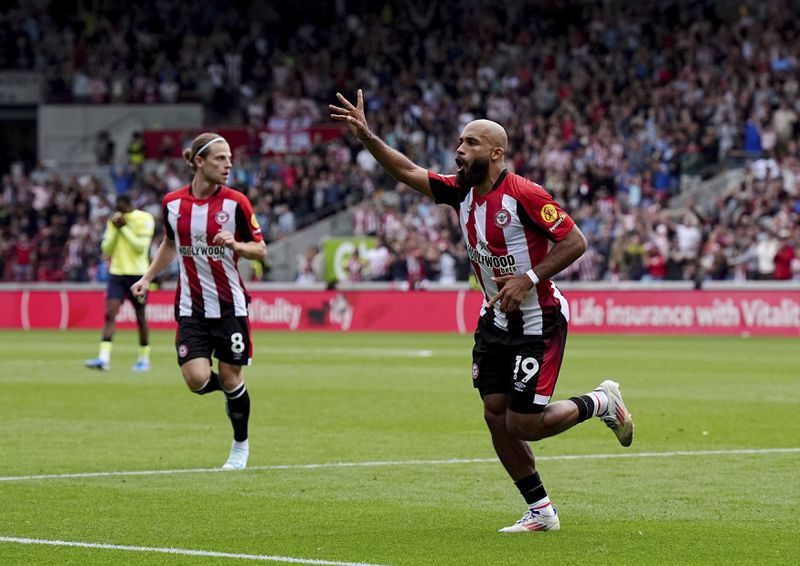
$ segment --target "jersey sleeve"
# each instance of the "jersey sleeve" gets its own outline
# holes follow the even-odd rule
[[[175,235],[173,230],[169,222],[167,204],[166,199],[162,203],[162,221],[164,229],[165,235],[170,241],[175,241]]]
[[[256,241],[257,242],[263,241],[263,235],[259,224],[253,210],[252,205],[246,196],[242,195],[237,200],[237,205],[235,214],[236,230],[235,236],[237,240],[244,242]]]
[[[574,226],[574,221],[561,207],[545,189],[533,183],[529,183],[518,191],[517,200],[524,214],[519,214],[523,221],[545,233],[550,240],[556,242],[563,240]]]
[[[147,238],[152,240],[155,230],[155,220],[152,214],[141,210],[141,217],[137,232],[140,237]]]
[[[458,210],[460,204],[469,192],[469,189],[465,189],[456,184],[455,176],[444,176],[429,170],[428,172],[429,183],[434,197],[435,204],[446,204]]]
[[[104,255],[108,257],[112,255],[119,236],[119,232],[109,218],[106,225],[106,229],[101,244],[101,250]]]

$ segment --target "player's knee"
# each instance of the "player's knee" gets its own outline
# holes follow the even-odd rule
[[[187,386],[191,391],[196,392],[203,388],[209,378],[209,375],[207,371],[203,371],[199,368],[182,366],[182,375]]]
[[[490,431],[500,431],[505,429],[506,425],[506,413],[504,409],[501,411],[494,408],[485,406],[484,409],[484,419]]]

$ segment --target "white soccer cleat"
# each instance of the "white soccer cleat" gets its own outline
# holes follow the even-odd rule
[[[110,363],[102,360],[98,358],[90,359],[84,362],[87,368],[97,369],[102,371],[106,371],[110,370]]]
[[[534,510],[530,509],[513,525],[501,529],[497,532],[530,532],[537,531],[560,530],[560,524],[557,512],[552,516],[543,515]]]
[[[605,380],[594,390],[601,391],[607,396],[608,402],[608,406],[606,412],[598,416],[614,433],[622,446],[629,447],[632,443],[634,432],[634,425],[631,414],[628,411],[623,401],[619,387],[619,384],[611,380]]]
[[[223,470],[234,470],[247,468],[246,467],[249,455],[249,446],[237,446],[237,444],[234,440],[228,459],[222,467]]]

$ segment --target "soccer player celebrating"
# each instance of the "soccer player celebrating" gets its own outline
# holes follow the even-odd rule
[[[245,195],[225,186],[232,164],[230,147],[224,138],[214,133],[204,133],[195,138],[190,148],[184,151],[184,157],[195,174],[191,184],[164,196],[162,207],[165,236],[148,270],[131,288],[134,295],[144,297],[151,280],[179,256],[179,279],[175,301],[175,314],[178,325],[176,348],[182,375],[190,391],[202,395],[222,389],[226,397],[226,410],[233,427],[234,438],[229,456],[222,469],[240,469],[246,467],[249,454],[248,435],[250,399],[242,377],[242,366],[249,364],[252,350],[248,317],[249,297],[237,268],[238,258],[262,260],[266,255],[266,246],[249,200]],[[213,371],[211,361],[212,354],[218,359],[218,372]]]
[[[90,368],[105,370],[110,369],[112,341],[116,323],[116,317],[123,301],[127,298],[134,307],[138,327],[140,347],[137,360],[132,369],[139,372],[150,370],[150,359],[149,334],[145,314],[145,300],[135,300],[130,288],[149,267],[149,251],[154,232],[155,222],[153,216],[145,211],[134,209],[130,197],[124,194],[118,196],[116,202],[116,213],[108,220],[101,246],[102,253],[110,258],[105,310],[105,318],[99,350],[98,358],[86,360],[85,365]]]
[[[586,241],[579,228],[542,187],[505,169],[507,135],[503,127],[489,120],[476,120],[464,126],[455,155],[456,175],[447,177],[420,167],[379,139],[369,128],[364,111],[363,93],[359,88],[355,105],[337,92],[340,105],[329,105],[332,119],[342,121],[390,175],[437,202],[451,206],[457,211],[471,264],[485,296],[474,339],[472,379],[483,400],[484,414],[496,453],[529,507],[520,520],[500,532],[522,532],[559,529],[560,521],[535,467],[535,460],[528,442],[556,435],[596,415],[612,430],[623,447],[631,445],[633,437],[633,421],[623,402],[618,384],[608,379],[587,394],[551,403],[566,343],[569,309],[566,299],[550,279],[573,262],[586,250]]]

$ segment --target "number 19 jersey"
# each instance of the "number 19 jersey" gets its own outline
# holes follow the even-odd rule
[[[504,170],[489,193],[484,196],[477,194],[474,189],[457,186],[455,176],[445,176],[429,171],[428,176],[435,203],[450,205],[457,211],[470,262],[485,296],[480,316],[500,330],[516,336],[549,334],[553,329],[559,312],[569,321],[569,309],[567,301],[552,281],[543,279],[521,305],[519,311],[508,313],[501,311],[498,302],[490,310],[486,303],[501,289],[492,277],[509,274],[520,275],[531,269],[543,260],[548,251],[550,242],[557,242],[565,238],[574,225],[573,220],[542,187],[518,175]]]

